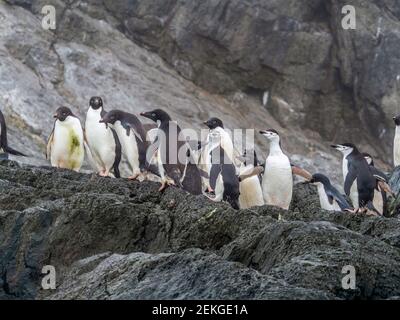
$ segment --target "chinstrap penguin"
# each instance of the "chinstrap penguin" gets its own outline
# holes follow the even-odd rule
[[[262,182],[262,186],[265,203],[267,205],[271,205],[283,208],[283,209],[288,210],[291,202],[293,189],[293,180],[291,163],[288,157],[282,152],[280,141],[280,137],[277,131],[272,129],[259,131],[260,133],[268,139],[270,143],[269,153],[265,162],[265,169]]]
[[[376,209],[373,206],[374,191],[376,186],[376,179],[373,175],[366,160],[354,144],[346,143],[345,144],[333,145],[331,147],[341,152],[343,156],[342,166],[344,182],[344,190],[347,196],[349,196],[356,211],[360,209],[365,212],[368,209],[376,213],[377,213]]]
[[[344,196],[332,185],[328,177],[322,174],[316,173],[318,174],[314,174],[309,182],[317,186],[320,202],[321,208],[325,210],[332,211],[353,211],[353,209],[348,202]]]
[[[174,185],[183,189],[192,194],[197,195],[202,193],[200,173],[189,150],[190,148],[186,142],[186,140],[182,135],[181,129],[177,123],[171,119],[168,113],[161,109],[157,109],[147,112],[142,112],[140,115],[157,123],[158,127],[157,133],[151,148],[154,152],[159,174],[161,178],[161,186],[159,191],[163,191],[168,185]]]

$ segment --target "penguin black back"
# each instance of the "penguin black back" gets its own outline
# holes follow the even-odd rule
[[[210,173],[210,185],[212,189],[215,189],[219,175],[223,176],[222,177],[223,185],[223,200],[229,203],[233,208],[237,210],[239,209],[240,183],[239,178],[236,174],[236,169],[229,159],[225,159],[226,155],[224,149],[221,147],[217,147],[211,152],[212,160],[212,165]]]
[[[0,109],[0,152],[2,149],[4,153],[19,156],[25,156],[25,154],[15,150],[8,146],[7,132],[7,128],[4,116]]]
[[[347,143],[342,146],[353,148],[352,152],[347,156],[348,164],[348,173],[346,177],[344,187],[346,194],[350,194],[350,190],[353,183],[357,178],[357,185],[359,201],[360,207],[365,207],[371,204],[374,196],[374,190],[376,186],[376,180],[370,170],[369,164],[362,154],[359,151],[355,145]]]

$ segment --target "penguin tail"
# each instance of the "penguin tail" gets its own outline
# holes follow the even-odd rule
[[[3,149],[6,153],[11,154],[17,156],[22,156],[26,157],[26,155],[20,152],[15,150],[8,146],[4,147]]]

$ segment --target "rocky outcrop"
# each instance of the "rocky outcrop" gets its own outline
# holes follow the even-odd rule
[[[256,95],[261,100],[268,93],[269,98],[266,108],[284,127],[306,128],[317,132],[328,141],[337,140],[342,141],[357,137],[357,142],[384,156],[382,160],[391,164],[392,116],[399,112],[400,22],[400,5],[395,1],[368,1],[320,0],[302,1],[292,0],[276,1],[208,0],[199,2],[150,0],[146,1],[120,1],[116,6],[114,1],[105,1],[105,7],[120,22],[119,26],[128,37],[153,49],[168,61],[180,74],[212,92],[227,93],[241,91],[249,95]],[[342,8],[350,4],[355,7],[356,30],[345,30],[342,26]],[[382,139],[388,142],[383,144],[377,143]]]
[[[297,184],[291,210],[287,212],[273,207],[266,206],[247,210],[235,211],[227,204],[211,202],[202,196],[193,196],[171,187],[161,194],[157,192],[158,184],[151,182],[131,182],[125,179],[111,179],[44,167],[31,167],[4,160],[0,164],[0,298],[7,299],[229,299],[385,299],[400,295],[400,259],[398,219],[360,216],[346,213],[330,213],[319,210],[314,188]],[[57,290],[41,290],[42,268],[46,264],[56,268]],[[344,290],[341,284],[342,268],[349,264],[356,268],[356,290]]]

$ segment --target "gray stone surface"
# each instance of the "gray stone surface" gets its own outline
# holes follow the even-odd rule
[[[385,299],[400,296],[399,219],[325,212],[319,209],[314,188],[297,184],[291,210],[287,211],[267,206],[245,210],[235,211],[226,204],[212,202],[201,196],[193,196],[171,187],[162,194],[157,192],[158,184],[151,182],[131,182],[125,179],[111,179],[44,167],[31,167],[8,161],[0,161],[0,299],[250,299]],[[44,265],[53,265],[57,272],[57,289],[52,291],[41,290],[41,270]],[[341,288],[342,268],[346,265],[353,265],[357,270],[356,291],[346,291]]]

